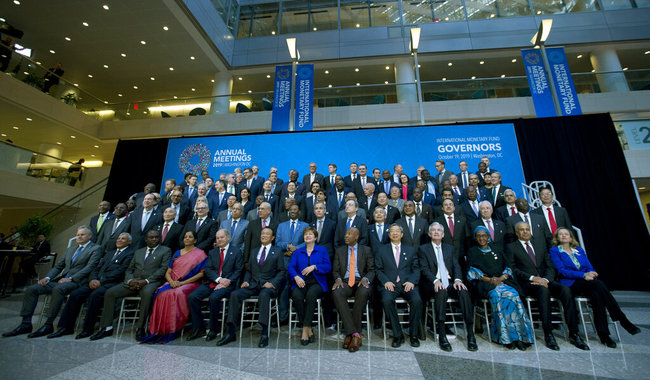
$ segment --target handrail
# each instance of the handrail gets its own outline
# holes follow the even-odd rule
[[[88,194],[94,193],[98,187],[104,186],[107,184],[109,176],[101,180],[84,190],[80,193],[69,199],[63,202],[51,210],[47,212],[42,216],[46,217],[52,215],[60,209],[72,203],[75,203],[82,200],[86,198]]]
[[[31,153],[47,157],[54,159],[58,161],[74,164],[73,162],[65,160],[61,158],[50,155],[45,153],[41,153],[28,148],[23,147],[12,143],[8,143],[4,141],[0,141],[0,143],[2,143],[8,146],[20,149],[31,152]],[[87,169],[83,164],[81,166]]]

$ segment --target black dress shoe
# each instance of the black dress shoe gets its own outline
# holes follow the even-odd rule
[[[420,346],[420,342],[417,336],[411,336],[410,339],[410,343],[411,347],[418,347]]]
[[[135,335],[135,339],[138,341],[142,340],[146,335],[144,328],[138,328],[136,331]]]
[[[34,332],[28,335],[28,338],[35,338],[45,336],[53,333],[53,329],[54,330],[52,325],[45,325],[41,327],[41,328]]]
[[[31,324],[29,325],[24,325],[22,324],[13,330],[2,334],[3,337],[11,337],[24,334],[28,334],[32,332],[33,328]]]
[[[95,340],[99,340],[113,335],[113,331],[112,329],[107,331],[104,329],[103,329],[98,332],[90,337],[90,340],[95,341]]]
[[[473,334],[467,337],[467,345],[468,351],[472,351],[473,352],[478,350],[478,348],[475,337]]]
[[[211,329],[206,336],[206,341],[211,341],[217,338],[218,334],[216,331],[216,330]]]
[[[426,339],[426,332],[423,328],[419,329],[418,338],[420,340],[425,341]]]
[[[260,340],[258,346],[259,348],[263,348],[267,346],[268,346],[269,342],[269,337],[266,335],[262,335],[260,338]]]
[[[640,328],[639,328],[633,324],[628,320],[624,321],[621,321],[621,325],[629,334],[634,335],[635,335],[641,332]]]
[[[504,344],[504,347],[510,350],[516,349],[515,348],[515,343],[517,342],[512,342],[514,343],[510,343]]]
[[[302,346],[306,346],[310,343],[309,339],[301,339],[300,342]]]
[[[402,336],[398,337],[393,337],[392,344],[390,345],[394,348],[397,348],[401,346],[401,345],[404,341],[404,337]]]
[[[186,337],[186,341],[191,341],[204,336],[205,334],[205,329],[203,328],[198,328],[200,329],[195,329],[191,331],[193,332]]]
[[[452,347],[449,342],[444,332],[443,332],[439,334],[439,339],[438,337],[439,343],[439,348],[446,352],[450,352],[452,351]]]
[[[91,336],[93,332],[84,330],[76,336],[75,337],[76,340],[81,339],[83,339]]]
[[[236,339],[235,335],[232,335],[228,334],[222,338],[217,342],[217,346],[222,346],[235,341]]]
[[[612,340],[610,336],[608,335],[609,336],[602,337],[600,338],[601,342],[602,343],[606,345],[607,347],[611,348],[615,348],[617,347],[616,343]]]
[[[578,334],[571,334],[568,341],[576,347],[582,350],[590,350],[589,346],[584,342]]]
[[[56,338],[67,335],[72,335],[74,332],[75,331],[71,329],[61,328],[55,332],[51,334],[48,335],[47,338],[50,339]]]
[[[518,350],[523,351],[527,351],[525,350],[529,347],[527,345],[520,341],[516,341],[515,340],[514,345]],[[547,345],[548,347],[548,342]],[[559,351],[559,346],[558,349]]]
[[[552,333],[550,333],[545,335],[545,339],[546,347],[552,350],[557,351],[560,349]]]

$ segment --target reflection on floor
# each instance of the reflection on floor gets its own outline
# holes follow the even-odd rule
[[[518,379],[647,378],[650,369],[650,293],[638,292],[615,292],[616,297],[631,321],[643,329],[641,334],[631,336],[621,329],[621,342],[615,350],[602,346],[589,326],[591,351],[581,351],[569,344],[560,332],[555,335],[562,350],[554,352],[539,344],[524,352],[512,351],[488,342],[485,336],[477,337],[479,352],[466,352],[464,337],[449,337],[454,351],[450,353],[442,352],[430,336],[416,350],[407,343],[398,349],[391,348],[389,339],[386,344],[379,334],[373,334],[369,343],[365,334],[361,351],[350,353],[339,348],[341,343],[336,337],[324,335],[314,343],[304,347],[300,345],[298,330],[294,330],[294,337],[289,341],[286,326],[279,335],[273,328],[269,346],[264,349],[257,348],[259,329],[247,329],[237,342],[217,348],[214,341],[209,343],[201,339],[190,342],[180,339],[166,345],[142,345],[135,343],[130,326],[120,335],[93,342],[88,339],[77,341],[71,336],[54,339],[27,339],[25,335],[11,338],[0,338],[0,378],[9,379],[71,378],[108,379],[142,378],[273,379],[299,378],[364,379],[456,379],[481,378]],[[21,320],[18,314],[23,296],[19,293],[0,301],[0,331],[7,331],[17,326]]]

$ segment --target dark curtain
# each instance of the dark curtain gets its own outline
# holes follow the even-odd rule
[[[157,192],[161,192],[159,188],[163,174],[168,144],[168,139],[129,140],[120,140],[116,149],[104,198],[114,204],[126,201],[131,195],[137,192],[142,192],[145,185],[150,182],[156,184]]]
[[[582,116],[513,120],[526,179],[529,183],[536,180],[547,180],[553,184],[557,198],[568,211],[573,223],[582,230],[586,251],[593,266],[610,288],[634,290],[649,289],[649,266],[650,238],[625,159],[613,124],[609,114],[582,115]],[[522,190],[516,189],[518,195]]]

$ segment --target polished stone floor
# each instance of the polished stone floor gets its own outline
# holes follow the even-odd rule
[[[453,353],[442,352],[430,336],[419,348],[411,348],[408,343],[397,349],[390,348],[390,339],[386,345],[380,335],[373,334],[369,343],[365,335],[361,351],[350,353],[339,348],[341,343],[336,337],[327,335],[306,347],[300,346],[298,334],[289,340],[286,326],[279,335],[275,329],[271,333],[270,345],[264,349],[257,348],[259,329],[247,329],[237,342],[218,348],[202,339],[190,342],[179,339],[167,345],[142,345],[135,343],[130,326],[120,335],[93,342],[87,340],[75,341],[71,335],[53,340],[43,338],[27,339],[25,335],[11,338],[0,338],[0,379],[134,379],[138,378],[207,379],[289,379],[297,378],[350,379],[527,379],[650,378],[650,293],[638,292],[614,292],[628,318],[642,328],[642,334],[631,336],[620,328],[621,340],[616,349],[607,348],[599,342],[589,326],[591,351],[580,351],[565,341],[562,333],[555,333],[562,350],[554,352],[541,345],[533,346],[524,352],[512,351],[488,342],[485,336],[478,337],[479,352],[466,352],[464,337],[450,337]],[[23,298],[19,292],[0,301],[0,331],[7,331],[19,325],[18,311]]]

